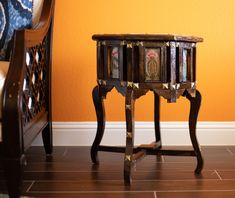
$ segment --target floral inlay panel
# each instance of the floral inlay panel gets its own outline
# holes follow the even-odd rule
[[[110,64],[111,70],[111,77],[114,78],[119,78],[119,53],[118,55],[119,51],[118,47],[113,47],[111,51],[111,60]]]
[[[148,81],[159,81],[160,79],[160,50],[159,48],[155,49],[149,48],[147,49],[145,49],[145,75],[146,73],[145,80]]]
[[[183,62],[182,75],[183,79],[182,80],[183,82],[187,81],[187,72],[188,62],[187,64],[188,60],[188,57],[187,59],[188,54],[188,50],[187,49],[183,49]]]

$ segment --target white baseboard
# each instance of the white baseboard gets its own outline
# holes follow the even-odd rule
[[[97,124],[96,122],[53,122],[53,144],[56,146],[90,146],[93,142],[95,136]],[[235,145],[235,122],[197,122],[197,134],[198,140],[200,145]],[[185,146],[191,144],[188,131],[188,122],[161,122],[161,131],[162,141],[163,145],[171,146],[172,145],[181,145]],[[106,122],[106,128],[102,142],[103,145],[125,145],[125,122]],[[154,122],[135,122],[135,145],[146,143],[154,142]],[[37,137],[33,144],[34,146],[38,145],[42,145],[41,135],[40,137]]]

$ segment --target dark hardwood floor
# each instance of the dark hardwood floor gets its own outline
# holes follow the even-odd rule
[[[123,154],[102,152],[99,152],[100,166],[93,166],[91,161],[88,147],[54,147],[54,151],[53,156],[46,156],[42,147],[31,147],[26,154],[28,164],[25,168],[23,188],[23,196],[32,197],[50,197],[63,198],[67,197],[102,198],[127,198],[131,197],[140,198],[209,198],[217,198],[221,197],[226,198],[235,198],[235,146],[223,146],[219,147],[202,147],[202,153],[205,161],[205,165],[201,175],[194,175],[194,170],[196,165],[196,161],[194,157],[182,157],[164,156],[158,159],[154,156],[147,156],[135,165],[133,171],[133,183],[131,187],[126,187],[123,182]],[[0,197],[4,197],[5,189],[3,178],[2,165],[0,165]]]

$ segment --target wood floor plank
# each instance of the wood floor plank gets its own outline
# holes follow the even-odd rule
[[[228,179],[235,180],[235,170],[218,170],[217,172],[218,174],[221,178],[222,179]]]
[[[194,192],[190,191],[192,192],[156,192],[157,198],[190,198],[234,198],[235,196],[235,191],[224,191],[206,192]]]
[[[122,171],[123,169],[123,160],[121,160],[121,162],[116,163],[108,162],[104,162],[102,161],[99,166],[95,168],[91,162],[90,161],[84,162],[85,161],[75,162],[71,162],[67,161],[63,162],[57,162],[55,159],[54,161],[48,162],[29,162],[27,163],[31,165],[25,167],[26,172],[27,171],[55,171],[53,170],[60,171],[64,171],[68,170],[73,171],[89,171],[93,170],[106,171],[112,170],[113,171]],[[173,171],[171,170],[180,171],[190,171],[193,173],[196,166],[196,162],[194,163],[189,162],[185,161],[180,163],[176,162],[154,163],[155,162],[152,163],[144,159],[142,161],[138,162],[135,168],[136,171]],[[205,160],[204,167],[203,171],[220,170],[235,170],[235,161],[210,161],[206,159]],[[111,160],[112,162],[112,158],[108,158]]]
[[[169,198],[167,197],[182,198],[190,197],[195,198],[206,198],[235,197],[235,146],[202,147],[202,153],[205,161],[204,168],[201,175],[195,175],[194,170],[196,166],[196,161],[195,157],[181,157],[165,156],[160,159],[155,156],[147,156],[134,165],[132,174],[133,178],[132,186],[125,186],[123,180],[123,161],[124,155],[119,153],[99,152],[100,165],[93,165],[90,158],[90,147],[64,147],[54,147],[54,152],[52,156],[46,156],[43,147],[32,147],[26,152],[27,165],[24,172],[23,195],[30,197],[70,197],[99,198],[103,197],[112,198],[126,198],[133,197],[137,198],[141,197],[148,198]],[[2,167],[0,164],[0,193],[6,192],[4,185],[4,177]],[[175,147],[179,149],[186,149],[183,147]]]
[[[73,193],[75,192],[69,193],[45,193],[41,192],[39,193],[27,193],[28,196],[36,197],[51,198],[63,198],[67,197],[70,198],[155,198],[154,192],[82,192],[78,193],[80,192]]]
[[[185,180],[159,181],[153,181],[149,180],[145,181],[137,181],[133,180],[133,184],[129,187],[125,186],[122,180],[118,181],[109,180],[107,181],[103,180],[101,181],[57,181],[53,182],[43,181],[36,181],[33,185],[30,191],[62,191],[60,192],[67,191],[108,191],[170,191],[168,192],[175,191],[213,191],[218,191],[218,190],[222,191],[227,190],[225,191],[230,191],[235,189],[235,180],[231,181],[231,180],[189,180],[191,181]]]
[[[123,171],[90,171],[84,172],[80,171],[74,172],[76,171],[65,171],[57,172],[53,171],[41,172],[28,171],[24,173],[24,179],[27,180],[68,180],[79,181],[79,180],[83,181],[88,180],[86,181],[93,180],[122,180],[123,178]],[[144,172],[137,171],[132,173],[132,175],[134,180],[191,180],[216,179],[220,179],[216,172],[214,171],[205,171],[200,175],[195,175],[193,172],[189,171],[164,171],[166,172],[160,171],[142,171]]]
[[[206,161],[205,159],[205,163],[204,170],[213,170],[211,169],[218,170],[231,170],[235,171],[235,162],[233,161],[221,161],[217,162],[219,161],[212,162],[208,160]]]

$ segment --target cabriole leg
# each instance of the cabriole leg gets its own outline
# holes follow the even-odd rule
[[[91,149],[91,158],[93,163],[97,164],[99,163],[98,156],[98,148],[102,139],[104,133],[105,127],[105,111],[103,101],[103,99],[99,92],[99,86],[94,87],[92,94],[93,100],[93,102],[95,107],[97,119],[97,130],[94,142],[93,143]]]
[[[187,92],[186,93],[186,97],[190,102],[190,107],[189,124],[189,128],[191,141],[194,149],[195,154],[197,158],[197,166],[195,170],[195,173],[199,175],[203,167],[203,160],[199,146],[196,135],[196,126],[198,114],[200,108],[201,100],[201,95],[199,91],[197,89],[196,91],[196,95],[197,96],[193,97]]]

